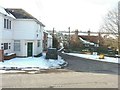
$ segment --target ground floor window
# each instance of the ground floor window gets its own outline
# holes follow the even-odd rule
[[[4,43],[4,50],[7,50],[8,48],[8,43]]]
[[[38,40],[37,43],[37,47],[40,47],[40,40]]]
[[[20,51],[20,40],[14,40],[14,51]]]
[[[5,50],[10,49],[11,49],[11,43],[1,43],[1,49]]]

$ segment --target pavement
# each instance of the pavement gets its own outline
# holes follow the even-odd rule
[[[59,73],[50,73],[34,74],[3,74],[2,77],[2,88],[118,88],[118,77],[117,75],[105,74],[88,73],[84,72],[63,72]]]

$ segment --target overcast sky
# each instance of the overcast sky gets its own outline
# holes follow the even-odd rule
[[[92,31],[98,31],[100,26],[102,23],[103,18],[108,11],[116,7],[117,7],[117,2],[120,0],[0,0],[0,6],[7,8],[21,8],[25,10],[40,20],[46,27],[44,28],[51,31],[54,26],[55,30],[68,30],[68,27],[71,27],[71,30],[73,30],[77,29],[81,31],[88,31],[89,29]]]

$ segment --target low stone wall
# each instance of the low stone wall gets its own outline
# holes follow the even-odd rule
[[[16,54],[12,54],[10,55],[6,55],[4,56],[4,60],[9,60],[16,57]]]

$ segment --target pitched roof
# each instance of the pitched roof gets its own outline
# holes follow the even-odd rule
[[[6,10],[5,8],[6,11],[11,13],[16,19],[33,19],[39,23],[43,26],[45,27],[45,25],[43,24],[38,20],[30,14],[25,11],[26,10],[20,9],[7,8]]]
[[[6,9],[0,6],[0,13],[4,15],[15,19],[15,17],[9,12],[5,10]]]
[[[22,9],[16,9],[6,8],[8,9],[4,9],[8,12],[8,11],[13,15],[14,15],[15,18],[20,19],[35,19],[35,18],[24,10]]]
[[[80,38],[81,36],[81,38],[90,42],[98,43],[99,37],[100,36],[89,36],[79,35]]]

